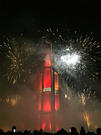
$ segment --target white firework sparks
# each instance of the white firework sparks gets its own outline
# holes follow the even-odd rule
[[[61,60],[63,63],[65,65],[71,68],[74,68],[76,64],[80,63],[80,56],[78,54],[74,53],[73,54],[69,54],[61,56]]]
[[[54,62],[53,67],[54,68],[61,74],[64,72],[66,72],[72,76],[75,72],[79,70],[81,71],[81,68],[82,70],[85,66],[85,64],[83,60],[82,61],[82,57],[81,52],[80,52],[67,48],[68,49],[63,49],[59,52],[57,54],[55,53],[53,54],[53,58]]]

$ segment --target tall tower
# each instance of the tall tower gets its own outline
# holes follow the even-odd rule
[[[38,106],[38,110],[40,113],[40,121],[39,119],[40,127],[41,129],[49,131],[57,130],[59,129],[58,122],[56,120],[55,114],[58,110],[59,111],[60,106],[59,95],[59,80],[58,73],[53,70],[52,67],[52,45],[50,43],[46,43],[45,56],[44,63],[44,67],[43,71],[40,75],[40,92]]]

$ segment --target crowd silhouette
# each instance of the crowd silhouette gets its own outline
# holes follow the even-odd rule
[[[41,129],[39,130],[35,130],[31,131],[27,130],[23,131],[18,131],[16,130],[16,126],[13,126],[11,131],[4,132],[1,128],[0,131],[0,135],[101,135],[101,128],[97,128],[96,131],[96,132],[91,131],[87,131],[87,133],[84,128],[84,127],[81,126],[80,132],[79,133],[75,127],[73,127],[71,128],[69,132],[68,132],[65,130],[63,128],[54,133],[46,132]]]

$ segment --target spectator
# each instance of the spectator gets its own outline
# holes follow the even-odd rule
[[[0,129],[0,135],[4,135],[4,133],[2,129]]]
[[[79,135],[76,128],[74,126],[73,128],[72,126],[70,135]]]
[[[57,135],[68,135],[67,131],[62,128],[61,130],[57,131]]]
[[[80,135],[87,135],[85,133],[85,129],[81,126],[80,133]]]
[[[101,135],[101,128],[97,128],[96,133],[97,131],[97,135]]]

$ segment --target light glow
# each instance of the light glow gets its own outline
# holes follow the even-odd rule
[[[86,122],[88,127],[88,129],[91,125],[90,119],[88,113],[84,113],[84,119]]]
[[[45,92],[43,96],[43,112],[51,112],[51,93],[49,92]]]
[[[42,90],[42,72],[40,75],[40,93]]]
[[[78,63],[80,62],[80,56],[78,54],[72,53],[74,54],[70,54],[61,56],[61,60],[64,61],[62,62],[69,66],[74,66]]]
[[[55,80],[54,84],[54,88],[55,90],[59,90],[59,82],[58,73],[56,72],[54,72],[54,80]]]
[[[16,131],[16,129],[13,129],[14,134]]]
[[[45,120],[42,124],[42,130],[45,130],[46,125]]]
[[[44,88],[46,88],[50,87],[51,89],[51,68],[45,68],[44,71]]]
[[[41,111],[41,101],[42,95],[39,96],[38,105],[38,110]]]
[[[49,44],[47,44],[45,53],[44,64],[45,67],[50,67],[51,65],[51,45]]]
[[[59,103],[59,95],[57,94],[55,94],[55,110],[58,111],[59,109],[60,104]]]

